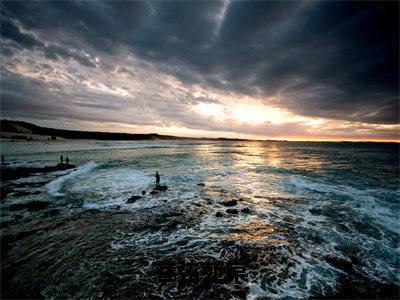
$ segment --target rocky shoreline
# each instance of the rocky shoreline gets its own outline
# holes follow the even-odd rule
[[[150,190],[143,190],[141,196],[135,194],[123,201],[128,205],[142,201],[163,199],[161,205],[132,212],[117,206],[106,210],[96,209],[81,210],[72,214],[68,209],[51,202],[35,199],[35,188],[43,186],[46,182],[11,183],[16,187],[27,188],[23,191],[13,190],[12,197],[29,196],[28,200],[5,203],[10,211],[15,214],[13,219],[1,222],[1,299],[89,298],[110,299],[180,299],[184,298],[223,299],[245,299],[251,285],[270,286],[279,285],[287,279],[296,276],[294,263],[287,254],[300,247],[293,228],[284,221],[277,227],[271,225],[253,228],[235,227],[228,232],[221,230],[216,238],[210,238],[214,254],[185,248],[187,241],[180,241],[165,248],[157,246],[178,231],[183,230],[189,231],[197,226],[203,217],[209,217],[216,222],[252,217],[255,211],[247,206],[247,201],[231,192],[201,183],[197,184],[203,194],[199,201],[187,206],[173,199],[167,199],[169,188],[165,186],[156,187]],[[317,257],[339,271],[335,289],[329,292],[313,291],[313,297],[331,299],[362,298],[395,298],[399,293],[399,287],[393,284],[384,284],[366,277],[355,270],[360,259],[355,253],[344,253],[348,260],[329,255]],[[241,234],[255,239],[277,234],[285,236],[285,243],[276,243],[274,239],[262,243],[242,242]],[[136,238],[142,240],[159,232],[161,238],[149,247],[138,247],[135,243]],[[61,170],[53,167],[40,168],[42,172]],[[24,171],[19,174],[29,174]]]
[[[35,174],[40,174],[52,172],[73,169],[77,167],[71,164],[67,165],[68,164],[59,164],[54,166],[34,167],[14,167],[6,165],[2,165],[0,168],[0,180],[3,181],[15,180],[20,178],[27,177],[31,176]]]
[[[15,224],[3,232],[1,237],[2,281],[1,298],[6,299],[41,298],[84,298],[117,299],[193,298],[218,299],[235,298],[244,299],[249,290],[246,281],[256,274],[263,274],[266,283],[272,283],[283,279],[282,276],[290,276],[291,266],[279,248],[283,247],[289,250],[290,246],[267,245],[255,247],[244,244],[237,244],[233,241],[221,241],[218,245],[222,251],[219,259],[189,252],[176,256],[171,256],[156,252],[150,249],[144,252],[138,251],[133,247],[114,249],[110,246],[115,242],[115,232],[122,234],[144,234],[150,230],[172,231],[177,225],[194,226],[199,213],[193,212],[178,212],[167,209],[160,214],[148,209],[143,211],[140,215],[126,212],[108,212],[92,210],[70,217],[59,215],[43,217],[42,221],[32,220]],[[329,262],[346,272],[339,281],[337,292],[330,295],[316,295],[317,298],[391,298],[398,295],[398,287],[379,283],[354,275],[351,265],[331,260]],[[186,266],[186,278],[177,277],[173,280],[163,278],[165,266]],[[232,279],[228,271],[231,266],[242,266],[245,271],[245,281]],[[212,279],[206,268],[218,265],[222,269],[219,282]],[[277,278],[273,269],[278,265],[285,267]],[[150,266],[149,261],[155,261]]]

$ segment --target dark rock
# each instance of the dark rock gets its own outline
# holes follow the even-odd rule
[[[7,220],[9,221],[4,221],[0,222],[0,228],[6,228],[13,224],[15,222],[12,220]]]
[[[197,186],[204,187],[205,187],[205,184],[203,183],[198,183]]]
[[[209,205],[213,204],[213,201],[212,200],[208,198],[209,199],[205,199],[208,205],[209,203]]]
[[[153,189],[150,193],[150,195],[154,195],[158,194],[158,191],[154,190]]]
[[[28,211],[32,212],[44,209],[45,208],[50,204],[49,202],[41,201],[33,201],[25,203],[11,204],[8,208],[12,211],[25,209],[25,207]]]
[[[122,208],[120,207],[122,206],[119,205],[115,206],[116,211],[117,210],[120,210]]]
[[[325,261],[326,261],[331,265],[336,268],[340,269],[344,271],[349,272],[352,270],[352,262],[349,260],[345,260],[341,258],[328,255],[324,257]]]
[[[26,208],[27,206],[27,210],[31,212],[41,210],[45,208],[50,204],[49,202],[41,201],[31,201],[33,202],[28,202]]]
[[[37,195],[41,193],[41,191],[16,191],[11,195],[15,197],[20,197],[32,195]]]
[[[250,209],[247,207],[243,208],[241,211],[242,213],[246,213],[246,214],[250,213]]]
[[[238,210],[233,208],[230,208],[226,210],[227,213],[232,214],[238,214]]]
[[[15,221],[21,220],[23,217],[22,215],[16,215],[14,218]]]
[[[217,217],[223,217],[223,214],[222,213],[218,211],[215,215]]]
[[[76,167],[75,165],[74,165],[59,164],[55,166],[35,167],[24,167],[14,168],[6,166],[2,166],[0,170],[0,179],[3,181],[13,180],[25,177],[28,177],[35,174],[36,173],[45,173],[57,171],[62,170],[72,169]]]
[[[144,189],[142,192],[142,195],[145,195],[146,193],[146,191]]]
[[[0,201],[1,201],[5,200],[8,194],[12,192],[12,189],[8,187],[1,187],[0,190]]]
[[[237,205],[237,201],[236,200],[232,200],[230,201],[222,202],[222,205],[227,206],[235,206]]]
[[[45,217],[49,217],[57,215],[60,213],[60,209],[52,209],[46,212],[45,213]]]
[[[159,185],[161,186],[157,186],[152,190],[161,191],[165,191],[169,188],[167,186],[163,186]]]
[[[49,182],[50,182],[50,180],[46,180],[44,181],[26,182],[22,182],[14,184],[12,185],[15,186],[17,188],[25,188],[27,187],[32,188],[39,187],[43,186]]]
[[[129,198],[126,203],[133,203],[142,198],[141,196],[133,196]]]
[[[20,210],[24,209],[26,206],[25,204],[18,203],[16,204],[12,204],[9,206],[9,210],[13,211]]]

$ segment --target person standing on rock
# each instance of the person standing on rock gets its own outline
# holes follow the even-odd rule
[[[67,155],[66,160],[66,164],[68,167],[69,163],[69,159]]]
[[[60,163],[62,166],[63,162],[63,156],[61,153],[60,158]]]
[[[156,181],[156,187],[160,186],[160,176],[157,170],[155,175]]]

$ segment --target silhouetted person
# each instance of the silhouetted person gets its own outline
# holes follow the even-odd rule
[[[66,165],[69,165],[69,159],[67,155],[66,160]]]
[[[63,162],[63,156],[61,153],[60,158],[60,163],[62,166]]]
[[[160,176],[157,170],[155,175],[156,181],[156,186],[159,186],[160,184]]]
[[[4,164],[5,160],[5,159],[4,155],[1,155],[1,164]]]

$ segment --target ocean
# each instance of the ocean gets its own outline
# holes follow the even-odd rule
[[[77,168],[34,175],[2,183],[2,187],[10,185],[14,189],[1,203],[2,239],[2,296],[28,296],[50,298],[233,298],[262,299],[280,298],[291,299],[323,297],[395,297],[399,290],[400,274],[399,144],[386,143],[205,141],[65,141],[49,142],[1,142],[1,151],[10,168],[54,166],[62,153]],[[151,195],[155,182],[154,173],[160,172],[161,185],[166,185],[169,190]],[[44,209],[30,210],[17,205],[33,201],[49,202]],[[143,197],[131,203],[126,202],[131,196]]]

